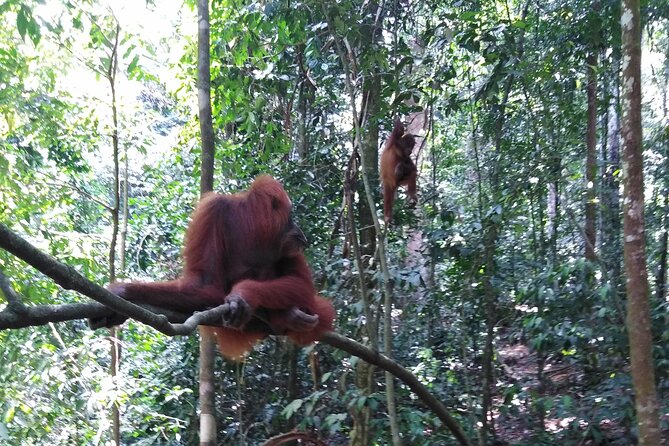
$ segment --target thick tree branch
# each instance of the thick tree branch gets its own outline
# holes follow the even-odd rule
[[[33,317],[36,323],[32,324],[28,323],[22,326],[38,325],[44,323],[75,319],[98,315],[101,310],[106,307],[146,324],[169,336],[189,334],[200,324],[219,325],[227,305],[222,305],[213,309],[197,313],[187,318],[183,324],[172,324],[168,315],[155,313],[119,297],[102,287],[85,278],[73,268],[58,261],[49,255],[42,252],[25,240],[0,223],[0,247],[26,262],[47,276],[51,278],[64,289],[74,290],[95,300],[104,306],[102,309],[84,304],[70,304],[82,306],[73,308],[69,305],[51,306],[51,311],[55,311],[60,316],[54,320],[46,314],[46,309],[37,311],[37,307],[27,307],[19,301],[11,288],[6,295],[7,299],[10,304],[3,316],[9,321],[13,320],[12,313],[25,318],[29,316]],[[75,308],[79,311],[75,317]],[[5,281],[5,289],[9,286]],[[10,326],[4,327],[0,328],[14,328]],[[166,313],[161,309],[159,313]]]
[[[0,311],[0,329],[16,329],[67,321],[99,317],[109,314],[110,309],[104,305],[95,302],[52,305],[27,306],[20,302],[16,306],[8,296],[9,305],[4,310]],[[153,316],[166,319],[171,322],[170,326],[174,327],[171,333],[159,330],[168,335],[186,335],[194,331],[198,325],[223,326],[221,314],[225,307],[224,305],[205,311],[197,312],[190,316],[184,314],[146,305],[139,306]],[[3,293],[7,296],[6,288],[2,287]]]
[[[53,305],[26,306],[21,312],[9,307],[0,312],[0,329],[15,329],[43,325],[53,322],[60,322],[81,319],[87,317],[100,317],[109,313],[109,309],[103,305],[96,303],[79,303],[75,304]]]

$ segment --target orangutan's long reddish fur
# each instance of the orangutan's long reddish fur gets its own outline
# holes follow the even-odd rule
[[[392,221],[392,215],[393,205],[397,189],[402,185],[407,186],[407,193],[414,204],[417,200],[416,189],[417,170],[415,165],[410,156],[415,144],[414,136],[410,134],[405,134],[405,130],[404,126],[399,119],[395,121],[393,130],[386,143],[381,156],[380,167],[380,175],[383,188],[384,208],[384,219],[387,225]]]

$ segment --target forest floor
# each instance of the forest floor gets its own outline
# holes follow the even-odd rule
[[[498,378],[499,390],[495,407],[514,407],[515,410],[494,413],[495,430],[497,434],[497,445],[551,444],[547,439],[554,438],[565,438],[560,445],[590,446],[604,444],[614,446],[632,445],[632,438],[623,423],[610,419],[604,419],[595,424],[591,424],[585,419],[578,419],[574,416],[560,417],[555,409],[549,410],[544,420],[544,431],[546,435],[536,435],[542,431],[537,408],[534,402],[541,393],[548,404],[566,396],[575,405],[582,405],[576,412],[590,415],[590,419],[599,419],[596,408],[592,409],[583,403],[584,392],[580,391],[585,373],[570,363],[547,360],[544,366],[544,374],[543,385],[539,382],[537,356],[524,344],[512,344],[499,349],[499,359],[503,369]]]

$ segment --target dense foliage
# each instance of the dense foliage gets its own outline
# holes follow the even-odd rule
[[[473,440],[485,430],[488,444],[632,444],[636,434],[625,317],[626,296],[622,262],[620,116],[621,49],[618,2],[570,0],[545,2],[513,1],[321,2],[317,0],[253,2],[218,0],[211,3],[212,105],[216,135],[215,188],[224,192],[242,190],[261,172],[281,179],[293,202],[295,216],[311,243],[307,253],[319,291],[335,303],[338,332],[383,350],[383,311],[391,311],[392,357],[413,372],[453,413]],[[194,6],[178,2],[8,1],[0,6],[0,221],[101,285],[108,281],[114,182],[113,135],[118,134],[120,163],[128,215],[123,246],[115,249],[119,277],[157,281],[178,276],[183,235],[197,197],[200,162],[195,87],[196,66]],[[121,331],[122,357],[120,376],[109,377],[109,343],[104,331],[91,332],[82,320],[0,332],[0,444],[109,444],[110,407],[120,407],[122,444],[197,444],[197,338],[168,338],[131,321]],[[278,337],[267,340],[241,365],[218,360],[216,373],[219,443],[252,445],[293,428],[315,431],[330,444],[391,444],[383,371],[324,344],[299,350]],[[669,212],[669,14],[665,0],[648,0],[643,7],[645,209],[655,367],[667,436],[669,356],[669,304],[666,288]],[[385,278],[365,215],[361,167],[372,177],[377,216],[382,209],[373,165],[357,165],[375,158],[397,115],[420,137],[414,154],[419,170],[419,205],[410,210],[401,191],[385,250],[394,300],[392,311],[383,305]],[[453,445],[453,437],[407,387],[396,385],[399,430],[406,445]],[[29,305],[83,301],[0,249],[0,269]],[[585,181],[588,55],[597,55],[596,182]],[[586,202],[596,203],[596,259],[585,259]],[[360,239],[363,271],[355,258],[353,234]],[[346,201],[347,185],[353,185],[353,202]],[[352,116],[351,86],[359,115]],[[354,138],[357,119],[362,138]],[[112,110],[112,90],[119,110]]]

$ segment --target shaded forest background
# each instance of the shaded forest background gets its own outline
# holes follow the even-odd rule
[[[338,313],[337,331],[389,355],[416,375],[480,444],[547,445],[634,444],[637,434],[629,361],[622,228],[621,70],[623,66],[619,2],[601,0],[509,1],[322,2],[281,0],[264,2],[216,1],[210,4],[211,94],[215,134],[214,189],[225,193],[243,190],[258,175],[266,172],[281,180],[292,199],[295,217],[311,242],[307,254],[319,292],[332,300]],[[183,234],[199,196],[200,142],[196,103],[197,25],[193,0],[157,2],[7,1],[0,5],[0,222],[102,286],[114,278],[162,280],[179,276]],[[198,444],[198,337],[168,337],[130,321],[120,330],[121,362],[117,376],[110,375],[109,333],[89,330],[84,319],[0,332],[0,444],[111,444],[112,408],[119,410],[122,445]],[[216,411],[219,444],[254,444],[291,429],[316,432],[331,445],[391,444],[386,380],[382,370],[324,344],[300,350],[279,338],[270,338],[239,365],[216,359]],[[669,215],[669,10],[666,0],[648,0],[642,4],[642,93],[646,234],[655,373],[665,438],[669,421],[669,312],[666,286]],[[379,151],[398,115],[419,138],[413,155],[419,170],[419,204],[411,209],[402,190],[395,207],[394,223],[379,247],[373,216],[383,213],[377,174]],[[451,434],[405,385],[395,383],[396,420],[405,445],[454,445]],[[86,301],[0,249],[0,269],[27,305],[73,303]],[[370,212],[362,182],[363,167],[373,189],[376,208]]]

